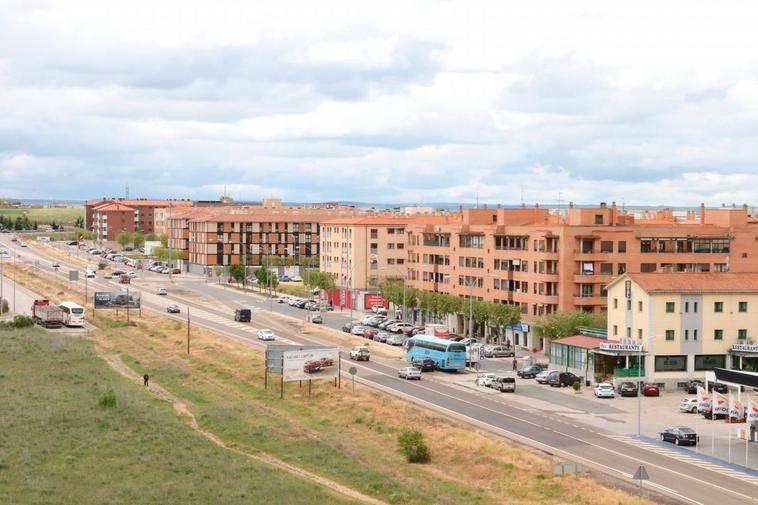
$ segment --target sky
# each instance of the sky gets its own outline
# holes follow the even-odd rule
[[[124,195],[126,184],[132,197],[216,198],[225,192],[239,201],[275,197],[290,201],[352,201],[420,204],[425,202],[527,204],[622,202],[642,205],[757,204],[754,188],[758,187],[758,2],[643,1],[628,2],[586,1],[302,1],[83,1],[1,0],[0,5],[0,198],[82,199]]]

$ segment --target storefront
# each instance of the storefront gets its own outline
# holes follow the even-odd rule
[[[730,350],[731,360],[731,369],[740,370],[750,372],[758,372],[758,345],[750,344],[733,344]]]
[[[595,364],[593,359],[595,350],[599,349],[602,344],[606,342],[604,338],[581,335],[576,335],[555,340],[550,343],[549,360],[551,370],[567,371],[591,381],[594,377]]]
[[[593,351],[594,357],[594,378],[596,382],[617,382],[633,378],[640,378],[644,379],[646,375],[645,365],[646,359],[645,353],[640,344],[630,344],[606,341],[600,344],[599,348]]]

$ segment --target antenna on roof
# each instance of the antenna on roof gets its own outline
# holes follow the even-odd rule
[[[479,206],[479,200],[478,191],[476,191],[476,208],[480,207]]]
[[[523,207],[524,202],[523,193],[523,184],[521,184],[520,189],[520,202]]]
[[[128,200],[129,198],[129,187],[128,182],[125,186],[125,199]]]

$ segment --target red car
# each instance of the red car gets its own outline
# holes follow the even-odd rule
[[[323,364],[319,361],[315,360],[314,361],[310,361],[305,363],[304,366],[304,372],[309,373],[317,372],[317,371],[321,370]]]
[[[376,335],[377,335],[378,331],[378,330],[371,328],[366,328],[363,333],[363,337],[366,338],[373,340]]]
[[[658,385],[654,383],[647,383],[643,385],[642,392],[643,396],[660,396],[660,390]]]

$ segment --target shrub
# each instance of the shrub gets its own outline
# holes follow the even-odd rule
[[[425,444],[422,433],[418,431],[404,430],[398,436],[398,445],[401,451],[405,456],[408,462],[413,463],[424,463],[430,461],[430,454],[428,446]]]
[[[13,327],[18,328],[25,328],[34,326],[34,321],[32,317],[24,315],[16,315],[12,322]]]
[[[106,262],[102,260],[98,262],[98,270],[102,270],[106,268],[108,266],[107,262]]]
[[[116,403],[116,396],[114,391],[111,387],[103,393],[98,401],[98,405],[105,407],[115,407]]]
[[[572,385],[573,389],[578,392],[581,388],[581,382],[579,381],[575,381]]]

